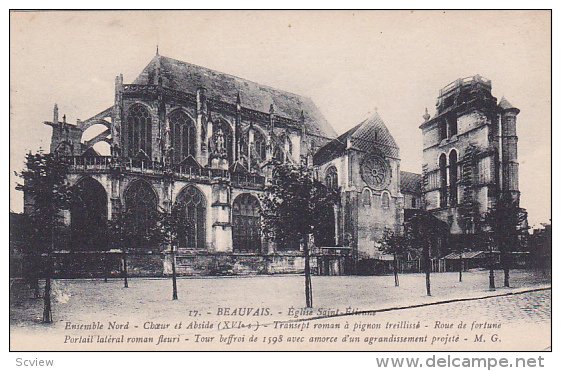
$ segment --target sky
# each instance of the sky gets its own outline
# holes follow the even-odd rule
[[[420,126],[426,106],[433,115],[439,89],[458,78],[479,74],[492,80],[494,97],[504,97],[521,110],[518,119],[521,206],[528,210],[530,226],[551,219],[551,58],[550,13],[546,11],[279,11],[272,12],[220,11],[58,12],[11,12],[10,22],[10,168],[14,171],[22,169],[25,152],[49,148],[51,131],[43,122],[52,120],[53,104],[58,103],[60,117],[65,114],[69,122],[86,119],[113,105],[115,76],[122,72],[125,83],[131,83],[153,57],[158,46],[160,54],[285,90],[311,97],[337,133],[343,133],[377,110],[400,147],[402,170],[421,173],[422,143]],[[22,209],[22,195],[14,189],[18,178],[11,175],[10,209],[19,213]]]

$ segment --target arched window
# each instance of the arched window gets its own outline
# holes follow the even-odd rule
[[[186,218],[187,222],[187,230],[179,232],[179,248],[190,248],[203,249],[205,248],[206,234],[205,228],[206,224],[206,200],[201,191],[191,185],[181,191],[177,198],[176,203],[184,205],[182,213],[183,213],[182,217]]]
[[[458,196],[457,198],[458,192],[457,182],[458,178],[457,154],[456,150],[452,150],[449,155],[449,167],[450,189],[450,206],[456,206],[457,204]]]
[[[439,167],[440,189],[440,207],[446,207],[447,205],[447,171],[446,156],[445,154],[441,154],[439,158]]]
[[[151,233],[156,223],[156,217],[158,202],[157,196],[154,191],[148,183],[144,181],[136,180],[126,189],[124,197],[127,230],[127,235],[131,236],[130,241],[130,247],[135,248],[148,248],[152,247],[150,241]]]
[[[362,194],[362,202],[363,206],[371,206],[371,192],[369,188],[364,188]]]
[[[258,199],[253,195],[244,193],[236,197],[233,203],[232,216],[233,227],[232,231],[233,243],[233,249],[237,252],[260,252],[261,248],[260,205]]]
[[[97,181],[89,177],[83,179],[74,186],[72,202],[70,210],[71,214],[71,238],[73,250],[103,250],[107,249],[107,236],[105,228],[107,221],[107,193],[101,184]]]
[[[126,120],[125,139],[126,152],[129,157],[135,157],[144,152],[150,159],[152,148],[152,122],[150,113],[145,107],[139,104],[135,104],[129,109]]]
[[[253,139],[254,137],[253,148],[254,152],[251,154],[259,161],[264,161],[266,158],[266,139],[264,135],[258,130],[254,130],[254,134]]]
[[[185,112],[178,110],[169,115],[170,135],[170,141],[173,148],[173,159],[174,163],[180,163],[190,155],[194,157],[195,155],[195,127],[190,117]]]
[[[325,183],[327,187],[333,190],[337,190],[338,188],[338,175],[336,167],[332,166],[326,171],[325,179]]]
[[[390,197],[389,192],[385,191],[383,191],[381,197],[381,207],[384,209],[389,209],[390,205]]]

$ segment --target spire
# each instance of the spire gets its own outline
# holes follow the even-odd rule
[[[428,108],[425,107],[425,114],[422,116],[425,121],[428,121],[430,118],[431,117],[429,113],[428,112]]]
[[[238,111],[241,110],[241,99],[239,89],[237,93],[236,103],[236,107]]]
[[[55,102],[53,110],[53,122],[54,124],[58,124],[58,106]]]
[[[159,47],[157,43],[156,48],[156,56],[159,56]]]

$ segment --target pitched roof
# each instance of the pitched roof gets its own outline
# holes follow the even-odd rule
[[[314,157],[314,165],[320,165],[340,156],[344,153],[347,148],[347,142],[349,139],[351,144],[350,148],[366,152],[374,152],[382,154],[389,157],[399,158],[399,148],[393,137],[378,113],[376,112],[356,126],[334,139],[318,150]]]
[[[414,173],[405,171],[401,171],[400,176],[401,180],[400,185],[401,193],[406,192],[410,193],[421,194],[421,184],[422,178],[421,174]]]
[[[502,97],[498,105],[498,106],[504,110],[514,109],[517,110],[517,108],[512,105],[505,97]]]
[[[159,63],[160,73],[162,80],[162,85],[169,88],[189,93],[196,93],[197,88],[202,87],[206,88],[208,97],[226,102],[235,103],[239,93],[242,106],[258,111],[268,113],[272,103],[276,114],[292,119],[299,123],[301,119],[301,113],[304,112],[304,123],[309,134],[330,138],[336,137],[336,133],[310,98],[277,89],[234,76],[185,62],[162,56],[156,55],[144,69],[134,82],[134,84],[152,84]]]

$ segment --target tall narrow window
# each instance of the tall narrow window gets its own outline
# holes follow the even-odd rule
[[[179,231],[179,247],[186,248],[204,249],[206,238],[205,232],[206,220],[206,201],[204,195],[196,188],[192,186],[188,186],[181,191],[177,198],[176,203],[183,205],[182,212],[187,221],[187,227],[185,231]]]
[[[439,167],[440,189],[440,207],[446,207],[447,205],[447,170],[446,155],[442,153],[439,159]]]
[[[189,156],[195,156],[195,127],[193,122],[187,114],[179,110],[172,113],[169,118],[170,130],[170,137],[171,145],[173,148],[173,159],[174,163],[180,163]]]
[[[333,166],[332,166],[326,171],[325,182],[326,186],[331,189],[333,190],[337,190],[338,188],[338,176],[337,169]]]
[[[363,206],[371,206],[371,192],[369,188],[364,188],[362,194],[362,202]]]
[[[81,180],[73,189],[72,201],[70,210],[71,214],[71,234],[72,248],[75,250],[105,250],[107,247],[107,237],[105,228],[107,221],[107,193],[101,184],[92,178],[87,177]]]
[[[245,252],[259,252],[261,248],[260,207],[258,199],[253,195],[244,193],[238,196],[233,202],[232,217],[232,229],[233,245],[234,251]]]
[[[454,150],[452,150],[449,155],[449,167],[450,189],[450,206],[456,206],[458,198],[457,195],[458,195],[457,178],[458,180],[457,152]]]
[[[144,154],[150,158],[152,151],[152,122],[150,113],[146,108],[139,104],[135,104],[129,109],[126,120],[125,137],[126,152],[129,157],[143,156]]]
[[[456,114],[453,112],[448,115],[446,119],[448,126],[448,136],[449,138],[457,134],[457,118]]]
[[[383,209],[389,209],[390,205],[390,196],[388,191],[383,191],[381,197],[381,205]]]
[[[253,145],[254,153],[251,155],[254,156],[259,160],[257,161],[264,161],[266,158],[266,140],[264,135],[258,130],[254,130],[254,147]]]
[[[154,228],[156,220],[155,216],[157,211],[157,207],[158,201],[157,196],[151,187],[147,182],[138,180],[134,182],[126,189],[124,198],[125,204],[127,225],[130,229],[128,233],[131,237],[129,242],[131,247],[135,248],[139,247],[144,248],[152,247],[150,243],[151,230]]]

